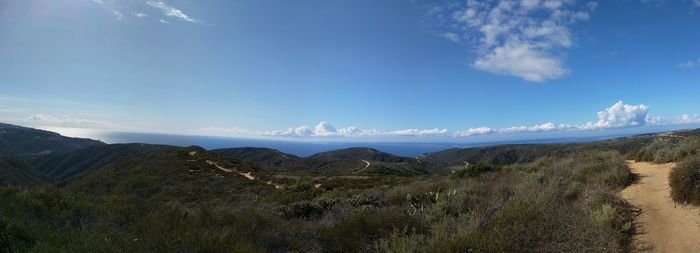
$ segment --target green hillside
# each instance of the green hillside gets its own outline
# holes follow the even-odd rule
[[[100,145],[67,152],[57,152],[37,157],[31,161],[32,166],[45,175],[55,180],[61,181],[80,174],[86,171],[99,169],[103,167],[121,162],[126,160],[144,155],[154,151],[175,149],[171,146],[140,144],[113,144],[111,145]]]
[[[7,155],[0,155],[0,186],[20,186],[25,187],[38,185],[49,182],[50,180],[40,172],[36,170],[30,165],[18,158]]]

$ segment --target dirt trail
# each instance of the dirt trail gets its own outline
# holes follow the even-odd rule
[[[365,164],[364,168],[361,169],[357,171],[353,172],[353,174],[357,174],[366,170],[371,166],[371,163],[369,161],[365,160],[360,160],[365,163]]]
[[[631,170],[639,177],[639,181],[622,191],[621,195],[633,205],[641,209],[641,215],[637,218],[638,228],[638,234],[633,242],[637,251],[660,252],[700,252],[700,208],[680,205],[672,201],[670,194],[670,187],[668,183],[668,175],[674,164],[657,164],[629,162]]]
[[[226,168],[220,165],[219,164],[209,160],[206,160],[207,163],[211,165],[213,165],[218,168],[218,169],[228,173],[236,172],[242,176],[243,176],[249,179],[250,180],[254,180],[257,178],[256,177],[252,175],[252,172],[248,172],[244,173],[237,170],[238,169]]]

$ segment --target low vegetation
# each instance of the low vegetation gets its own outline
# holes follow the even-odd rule
[[[212,168],[192,159],[185,150],[155,153],[86,175],[63,187],[48,186],[31,189],[0,188],[0,244],[11,252],[275,252],[283,251],[302,252],[544,252],[576,251],[625,252],[632,229],[628,207],[615,193],[628,182],[630,174],[622,156],[616,152],[590,152],[562,157],[541,158],[532,163],[511,165],[500,168],[474,164],[462,177],[445,174],[395,178],[403,184],[389,185],[378,179],[375,184],[356,188],[350,183],[333,187],[315,187],[310,181],[302,178],[280,189]],[[249,166],[232,162],[226,166]]]
[[[671,187],[671,193],[673,200],[680,203],[689,204],[700,205],[700,156],[694,156],[686,159],[676,165],[671,172],[669,176],[669,183]]]
[[[680,161],[687,157],[693,156],[700,153],[700,137],[695,136],[691,136],[686,138],[656,138],[653,143],[639,150],[636,154],[634,158],[637,161],[660,163],[664,163]]]
[[[325,153],[316,157],[301,158],[270,149],[246,148],[209,151],[197,147],[183,148],[135,144],[129,145],[84,144],[85,140],[59,139],[60,143],[71,143],[66,150],[57,149],[46,153],[22,145],[16,150],[6,149],[0,158],[0,175],[4,186],[0,191],[0,252],[628,252],[634,232],[632,209],[617,193],[633,179],[625,160],[632,159],[657,162],[681,161],[671,175],[674,199],[682,203],[700,204],[700,130],[661,135],[648,135],[591,143],[528,145],[516,145],[450,150],[428,154],[417,159],[399,157],[369,149],[349,149]],[[20,139],[0,136],[22,144]],[[14,127],[12,131],[33,131]]]

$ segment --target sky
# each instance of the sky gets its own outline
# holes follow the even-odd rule
[[[0,122],[56,130],[65,134],[91,130],[143,132],[314,141],[439,141],[456,142],[595,135],[698,127],[700,119],[700,0],[623,0],[607,1],[555,0],[429,1],[425,0],[287,1],[255,0],[0,0]]]

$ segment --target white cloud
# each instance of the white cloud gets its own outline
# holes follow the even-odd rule
[[[486,127],[480,127],[478,128],[473,128],[463,131],[461,131],[455,132],[454,136],[457,137],[468,137],[486,135],[497,133],[497,131],[493,129]]]
[[[676,122],[678,124],[695,124],[700,123],[700,115],[696,114],[691,114],[693,115],[688,114],[684,114],[678,118]]]
[[[653,126],[675,124],[683,124],[700,123],[700,116],[696,114],[691,115],[687,114],[683,115],[674,121],[667,121],[660,117],[654,117],[649,114],[650,107],[644,104],[634,105],[626,104],[621,100],[611,106],[597,113],[597,121],[593,121],[583,124],[576,125],[570,124],[557,124],[550,122],[528,126],[519,126],[503,128],[492,128],[486,127],[470,128],[466,130],[452,132],[445,128],[423,129],[410,129],[387,131],[383,131],[375,129],[363,129],[356,127],[337,128],[324,120],[313,127],[302,126],[295,128],[289,128],[285,130],[253,131],[236,127],[230,128],[213,127],[201,129],[205,134],[247,136],[285,137],[306,138],[334,137],[341,138],[375,138],[398,137],[444,137],[465,138],[481,136],[557,132],[555,131],[587,131],[639,127],[651,125]]]
[[[165,24],[170,24],[171,22],[161,19],[160,18],[159,22]]]
[[[588,2],[581,7],[573,0],[510,0],[484,1],[468,0],[463,4],[451,4],[438,8],[432,7],[427,15],[436,19],[448,32],[441,33],[441,36],[451,40],[462,37],[470,40],[475,46],[476,57],[471,65],[476,69],[497,74],[516,76],[529,81],[538,82],[561,78],[570,72],[564,65],[564,55],[563,50],[573,47],[573,37],[570,27],[575,23],[590,19],[589,13],[598,7],[596,2]]]
[[[433,129],[411,129],[392,131],[386,133],[383,135],[390,136],[420,136],[424,137],[431,136],[442,136],[449,135],[449,133],[447,129],[440,129],[437,128]]]
[[[550,79],[557,79],[562,77],[569,73],[567,69],[563,68],[561,60],[545,54],[532,45],[526,43],[516,42],[510,42],[505,45],[494,48],[491,52],[478,58],[473,64],[474,67],[480,70],[498,74],[518,76],[528,81],[541,82]]]
[[[183,21],[194,23],[201,23],[202,21],[197,20],[190,17],[180,10],[171,6],[168,5],[162,1],[148,1],[147,4],[148,5],[159,10],[166,16],[175,18],[180,20]],[[163,22],[165,20],[161,20],[162,23]]]
[[[331,125],[325,121],[322,121],[314,127],[315,131],[313,133],[320,136],[330,136],[337,135],[338,133],[336,129]]]
[[[689,60],[686,62],[685,62],[678,64],[678,67],[685,68],[694,68],[700,66],[700,59],[698,59],[694,61],[693,60]]]
[[[598,112],[598,122],[589,122],[580,128],[585,130],[590,129],[622,128],[644,126],[649,118],[648,115],[649,106],[643,104],[637,105],[628,105],[623,103],[623,101],[618,101],[617,103],[603,111]]]
[[[138,12],[137,12],[133,14],[135,15],[134,16],[138,18],[143,18],[148,17],[148,15],[144,13]]]
[[[107,10],[113,15],[120,21],[124,19],[124,15],[118,10],[116,8],[112,7],[112,4],[107,4],[102,0],[93,0],[91,1],[100,5],[105,9]]]
[[[455,42],[455,43],[460,42],[460,38],[459,35],[453,32],[443,32],[445,33],[441,33],[440,36],[450,41]]]
[[[121,21],[122,19],[123,21],[124,15],[122,13],[114,9],[110,9],[110,11],[117,19]]]
[[[553,123],[549,122],[543,124],[531,126],[530,127],[526,126],[513,127],[500,129],[499,133],[507,134],[524,133],[536,133],[556,131],[563,130],[575,129],[575,127],[573,126],[563,124],[557,125]]]
[[[58,116],[43,114],[35,114],[26,118],[27,122],[33,125],[52,126],[70,127],[85,128],[114,128],[114,125],[107,122],[93,120],[73,117],[65,115],[63,116]]]
[[[356,127],[349,127],[337,129],[326,121],[322,121],[313,128],[302,126],[294,128],[289,128],[285,130],[253,131],[237,127],[232,128],[212,127],[201,129],[205,133],[223,134],[228,135],[242,136],[246,135],[274,137],[296,137],[300,138],[309,137],[386,137],[410,136],[417,137],[440,136],[449,136],[450,132],[446,129],[411,129],[391,131],[380,131],[376,129],[363,129]]]
[[[693,0],[693,3],[695,7],[700,7],[700,0]]]

